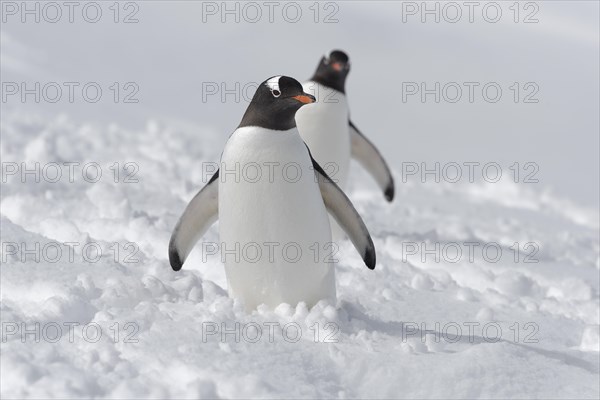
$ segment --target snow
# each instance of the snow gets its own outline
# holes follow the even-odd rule
[[[173,226],[188,201],[203,184],[202,164],[218,160],[219,149],[211,144],[218,133],[202,135],[153,121],[135,131],[118,126],[77,123],[63,115],[50,119],[13,112],[2,116],[2,163],[41,162],[79,162],[71,183],[66,166],[61,179],[53,183],[41,176],[37,184],[34,175],[3,175],[2,200],[2,353],[2,398],[393,398],[490,398],[599,398],[599,271],[598,210],[580,206],[546,191],[541,193],[507,180],[496,183],[433,184],[409,182],[397,185],[397,200],[387,206],[373,182],[353,164],[350,196],[370,228],[378,254],[377,269],[368,271],[348,241],[341,242],[336,269],[339,300],[334,305],[324,301],[309,310],[303,303],[245,311],[240,303],[228,297],[220,255],[209,256],[203,264],[198,245],[181,272],[172,272],[167,259],[167,245]],[[538,243],[537,263],[522,262],[529,250],[522,249],[519,262],[514,261],[513,243]],[[486,261],[481,249],[486,243],[497,243],[503,254],[497,262]],[[96,161],[103,175],[95,184],[82,176],[83,166]],[[455,246],[423,260],[423,248],[432,249],[437,244]],[[9,246],[25,244],[29,250],[39,243],[40,259]],[[213,225],[203,240],[218,242],[217,226]],[[470,260],[463,242],[478,242]],[[122,168],[128,161],[138,166],[134,175]],[[114,162],[119,163],[120,174],[115,183]],[[458,246],[463,256],[454,262]],[[421,246],[418,252],[405,244]]]

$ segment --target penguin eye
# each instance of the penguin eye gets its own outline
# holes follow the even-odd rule
[[[279,90],[275,89],[271,90],[272,95],[276,98],[280,97],[281,93]]]

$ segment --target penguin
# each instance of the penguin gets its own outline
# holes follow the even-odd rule
[[[387,201],[391,202],[394,197],[394,181],[390,169],[378,149],[367,139],[350,119],[348,103],[345,90],[345,82],[350,70],[350,61],[348,55],[340,50],[333,50],[330,54],[322,57],[312,78],[303,84],[304,90],[316,96],[317,102],[299,110],[296,116],[297,127],[302,138],[306,142],[315,158],[330,176],[342,189],[346,188],[351,157],[359,162],[375,180],[381,189]]]
[[[369,269],[374,269],[376,261],[374,244],[363,221],[346,195],[329,177],[314,158],[298,132],[294,116],[301,107],[315,102],[314,96],[304,92],[302,85],[295,79],[285,76],[274,76],[259,85],[238,127],[229,138],[222,153],[220,168],[191,201],[180,218],[173,232],[169,245],[169,259],[173,270],[179,271],[195,244],[218,218],[221,253],[230,296],[241,300],[248,311],[263,303],[273,308],[282,303],[294,305],[304,301],[309,307],[324,299],[336,300],[334,263],[328,212],[345,231]]]

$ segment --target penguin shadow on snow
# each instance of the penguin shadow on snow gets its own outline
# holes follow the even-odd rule
[[[450,337],[454,344],[478,345],[487,344],[505,343],[569,365],[577,367],[594,374],[598,374],[600,372],[597,366],[585,360],[563,352],[544,349],[534,346],[503,339],[492,342],[488,341],[484,337],[475,335],[467,336],[460,335],[457,341],[454,336]],[[390,336],[401,338],[406,336],[406,323],[401,321],[383,321],[374,318],[368,315],[355,304],[341,300],[340,308],[347,312],[349,323],[355,320],[360,322],[361,329],[371,333],[376,332],[383,333]],[[421,335],[431,334],[441,338],[447,338],[448,336],[439,331],[432,329],[422,330],[411,326],[411,335],[414,331],[414,338],[421,338]],[[340,331],[346,334],[357,334],[356,330],[352,328],[352,324],[345,324],[340,327]],[[447,350],[432,352],[431,351],[418,353],[422,355],[438,353],[455,353],[457,351]]]

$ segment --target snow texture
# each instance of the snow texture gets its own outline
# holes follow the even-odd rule
[[[338,303],[321,302],[309,310],[304,304],[261,307],[250,313],[227,294],[223,267],[218,254],[203,259],[198,245],[181,271],[173,273],[167,260],[167,244],[173,227],[185,205],[205,181],[201,165],[218,159],[219,150],[211,142],[213,137],[151,121],[144,129],[130,130],[114,125],[77,124],[63,115],[50,120],[14,113],[3,116],[1,156],[4,163],[34,160],[41,163],[79,161],[70,183],[66,166],[59,182],[33,182],[35,176],[6,175],[2,190],[2,334],[2,398],[410,398],[598,398],[599,392],[599,267],[598,210],[584,208],[547,192],[541,193],[507,180],[492,184],[397,184],[397,200],[387,206],[375,185],[353,164],[350,196],[369,227],[379,255],[377,269],[368,271],[348,241],[342,242],[336,267]],[[450,247],[440,260],[404,249],[402,243],[444,244],[465,242],[498,243],[503,255],[497,263],[484,259],[480,246],[454,263]],[[523,263],[524,251],[515,263],[513,242],[538,244],[537,263]],[[81,174],[83,164],[97,161],[103,174],[97,183],[87,182]],[[35,243],[48,252],[38,260],[13,246],[34,247]],[[137,164],[136,182],[125,183],[125,162]],[[205,234],[204,241],[219,242],[216,224]],[[118,160],[121,173],[117,183],[111,166]],[[53,263],[57,249],[51,243],[61,243],[63,256]],[[75,243],[71,260],[65,242]],[[121,250],[116,258],[114,242]]]

